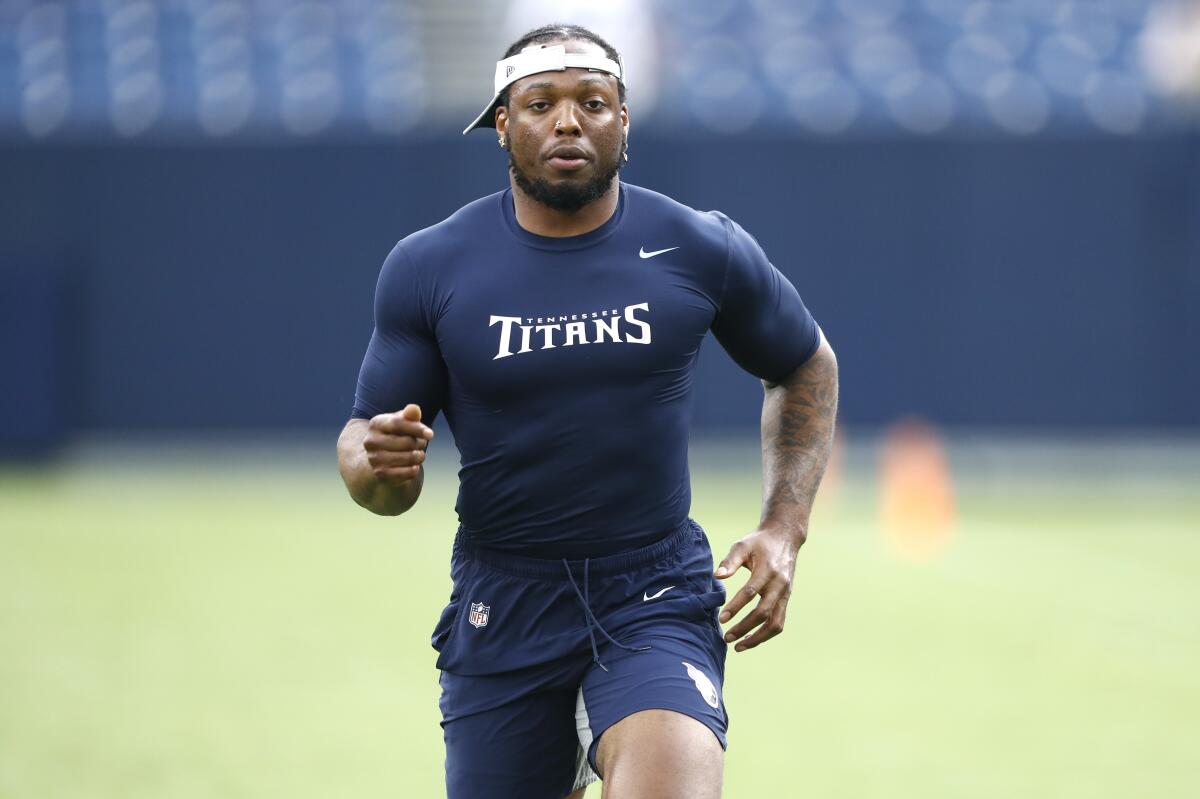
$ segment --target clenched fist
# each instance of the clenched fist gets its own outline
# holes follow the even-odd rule
[[[378,480],[398,487],[416,478],[426,457],[426,449],[434,434],[432,430],[421,422],[421,408],[414,404],[409,404],[400,412],[376,415],[369,420],[367,432],[363,440],[363,447],[372,470]]]

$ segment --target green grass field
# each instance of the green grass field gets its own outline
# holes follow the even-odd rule
[[[95,464],[38,473],[0,471],[0,798],[435,797],[442,794],[436,675],[427,636],[448,593],[447,565],[453,528],[453,474],[434,473],[419,507],[401,519],[378,519],[357,508],[344,496],[330,457],[327,463],[180,466],[186,456],[165,462]],[[802,559],[786,633],[756,651],[730,655],[725,694],[732,718],[726,797],[955,797],[1195,797],[1200,787],[1200,493],[1188,479],[1166,485],[1031,478],[966,482],[960,487],[958,535],[942,557],[918,564],[896,556],[875,529],[875,493],[869,479],[848,479],[822,503]],[[696,467],[694,515],[707,529],[719,554],[757,519],[758,474],[709,457]]]

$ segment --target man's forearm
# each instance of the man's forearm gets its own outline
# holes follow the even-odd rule
[[[362,419],[354,419],[347,424],[338,440],[339,471],[351,496],[357,504],[379,515],[399,515],[412,507],[419,497],[423,483],[423,467],[419,471],[417,477],[408,481],[399,488],[379,480],[368,461],[363,442],[369,423]]]
[[[761,425],[764,481],[764,497],[760,526],[784,530],[800,544],[806,536],[813,502],[831,451],[838,398],[838,374],[837,361],[832,349],[822,335],[821,345],[812,357],[779,383],[766,383]]]

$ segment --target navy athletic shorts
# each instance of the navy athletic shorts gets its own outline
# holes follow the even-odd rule
[[[596,779],[596,744],[607,728],[637,711],[665,708],[691,716],[708,726],[724,748],[728,719],[721,696],[726,647],[716,615],[726,596],[722,584],[713,577],[713,556],[703,529],[690,519],[670,536],[645,548],[596,559],[555,561],[508,555],[476,547],[460,529],[452,561],[453,592],[433,634],[442,691],[440,704],[446,749],[446,780],[449,799],[477,798],[563,799],[573,790]]]

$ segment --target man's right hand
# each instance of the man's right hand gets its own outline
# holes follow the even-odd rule
[[[421,408],[414,404],[409,404],[400,412],[377,415],[370,419],[363,443],[368,462],[375,476],[379,481],[399,488],[419,476],[426,454],[426,449],[434,434],[432,430],[421,422]]]

